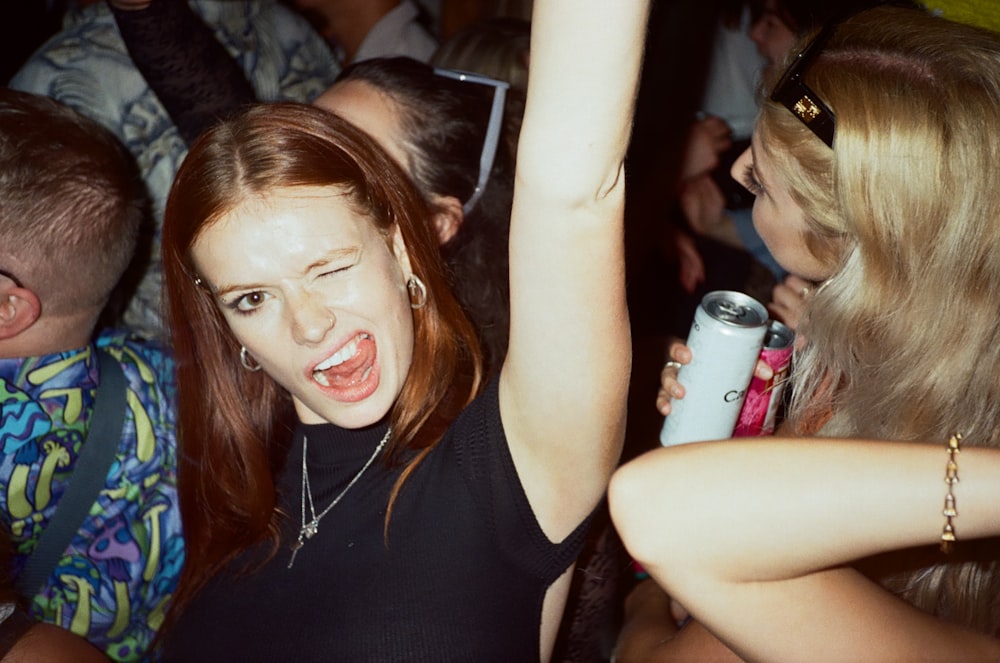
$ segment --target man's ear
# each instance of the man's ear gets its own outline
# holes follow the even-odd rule
[[[439,245],[443,245],[450,241],[458,231],[464,221],[464,215],[462,202],[454,196],[435,196],[432,201],[433,209],[432,221]]]
[[[0,340],[13,338],[29,328],[37,321],[41,314],[41,307],[40,300],[34,292],[26,288],[12,286],[6,288],[0,287]]]

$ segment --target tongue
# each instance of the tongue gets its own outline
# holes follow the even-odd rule
[[[363,381],[374,362],[375,354],[375,343],[370,339],[362,339],[358,344],[358,350],[354,357],[337,366],[326,369],[323,373],[331,387],[344,388],[356,385]]]

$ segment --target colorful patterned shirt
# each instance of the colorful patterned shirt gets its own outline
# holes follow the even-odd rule
[[[64,627],[92,642],[115,661],[142,660],[163,618],[164,612],[176,586],[184,555],[176,488],[175,385],[173,358],[160,346],[121,330],[106,330],[93,345],[77,350],[38,357],[0,359],[0,515],[15,547],[14,573],[19,573],[57,507],[71,477],[90,422],[100,370],[95,347],[106,348],[121,364],[128,387],[126,411],[121,440],[102,492],[43,588],[33,598],[29,610],[35,618]]]

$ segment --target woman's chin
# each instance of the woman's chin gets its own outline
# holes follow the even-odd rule
[[[308,402],[293,396],[293,400],[299,419],[306,424],[332,423],[343,428],[352,429],[362,428],[380,422],[391,409],[399,394],[386,393],[384,389],[376,388],[370,391],[366,389],[349,393],[347,398],[332,398],[324,394],[318,400],[314,393]]]

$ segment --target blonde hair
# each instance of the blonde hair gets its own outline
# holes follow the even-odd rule
[[[812,300],[802,332],[808,342],[796,358],[795,391],[789,421],[801,431],[822,420],[822,435],[909,440],[943,440],[960,430],[968,444],[997,446],[1000,414],[1000,192],[995,171],[1000,152],[1000,36],[911,10],[879,7],[844,21],[804,76],[807,83],[832,109],[837,119],[832,151],[780,104],[765,101],[758,126],[759,142],[810,224],[806,246],[834,270]],[[885,584],[919,607],[994,635],[1000,630],[1000,586],[992,552],[983,563],[936,557],[916,571],[901,573]]]
[[[477,73],[508,82],[513,90],[524,93],[527,88],[530,39],[530,21],[505,16],[482,20],[467,26],[442,43],[432,58],[432,64],[439,67]]]

